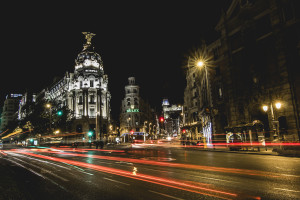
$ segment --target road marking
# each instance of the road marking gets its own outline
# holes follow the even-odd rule
[[[90,175],[95,175],[87,172],[81,171],[80,171],[78,172],[84,173]]]
[[[27,162],[17,158],[12,158],[15,159],[21,162],[28,164],[30,166],[37,168],[41,170],[41,173],[46,173],[50,174],[55,177],[64,181],[70,181],[66,179],[57,175],[46,169],[38,166],[36,165],[31,164]]]
[[[102,178],[113,182],[122,183],[120,184],[129,185],[127,186],[131,185],[123,182],[122,182],[111,179],[107,178]]]
[[[231,181],[220,179],[213,178],[200,176],[189,175],[189,176],[196,177],[203,179],[207,179],[219,181],[228,182],[236,183],[240,183],[241,182]]]
[[[273,188],[276,189],[290,192],[298,192],[296,193],[300,192],[300,191],[292,190],[281,188]]]
[[[160,172],[169,173],[175,173],[173,172],[160,170],[152,169],[145,168],[144,170],[156,171]]]
[[[30,168],[28,168],[25,166],[17,162],[10,159],[5,159],[15,164],[28,170],[38,176],[42,177],[42,178],[47,180],[56,185],[62,189],[68,192],[69,192],[68,190],[61,185],[57,183],[51,179],[45,176],[44,176],[41,174],[35,171]]]
[[[147,190],[150,192],[158,194],[164,196],[175,199],[180,200],[185,200],[180,198],[179,198],[169,195],[158,192],[157,192],[151,190]]]
[[[200,177],[203,179],[209,179],[213,180],[227,182],[238,183],[240,182],[231,181],[220,179],[213,178],[205,177]]]

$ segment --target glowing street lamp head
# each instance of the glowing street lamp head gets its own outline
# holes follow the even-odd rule
[[[51,107],[51,104],[46,104],[46,107],[49,108]]]
[[[268,106],[264,105],[263,108],[264,111],[266,112],[268,110]]]
[[[202,67],[204,64],[204,62],[200,60],[201,61],[199,61],[195,64],[199,67]]]
[[[279,102],[278,101],[275,105],[277,109],[280,109],[282,104]]]

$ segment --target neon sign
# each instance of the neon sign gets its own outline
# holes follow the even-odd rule
[[[127,109],[126,112],[139,112],[139,109]]]

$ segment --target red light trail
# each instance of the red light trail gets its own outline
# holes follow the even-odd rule
[[[178,180],[170,180],[158,177],[142,174],[139,173],[135,175],[131,172],[123,170],[106,167],[82,162],[71,160],[60,158],[46,156],[27,152],[23,151],[15,151],[14,152],[44,159],[60,162],[91,169],[103,172],[121,176],[130,178],[155,184],[163,185],[164,186],[173,188],[190,192],[219,198],[226,199],[238,198],[238,194],[227,192],[219,190],[208,188],[197,186],[198,183],[191,184],[187,183],[183,183],[182,181]],[[250,197],[256,199],[260,199],[260,197]]]

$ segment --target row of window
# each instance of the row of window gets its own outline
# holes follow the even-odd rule
[[[88,86],[93,87],[94,87],[94,80],[90,80],[90,85]],[[80,81],[80,88],[84,87],[83,86],[83,81]],[[85,86],[87,86],[87,83],[85,83]]]
[[[132,93],[137,93],[137,89],[134,89],[133,88]],[[130,93],[131,93],[131,91],[129,90],[127,90],[127,94]]]
[[[94,95],[90,95],[89,98],[89,103],[95,103],[95,96]],[[79,99],[78,103],[81,104],[83,103],[83,96],[79,96],[79,97],[78,101]]]

